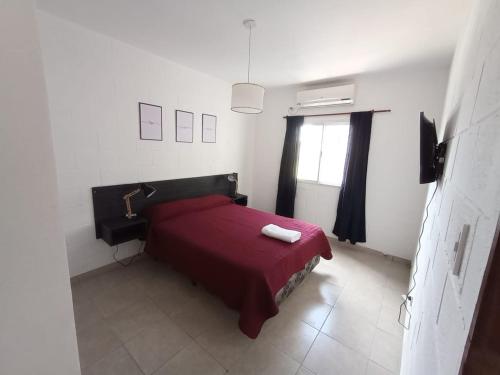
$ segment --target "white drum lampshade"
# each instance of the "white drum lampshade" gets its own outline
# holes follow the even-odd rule
[[[231,109],[232,111],[246,114],[260,114],[263,110],[263,104],[265,89],[261,86],[250,82],[250,72],[251,50],[251,42],[252,30],[256,25],[256,21],[252,19],[244,19],[243,24],[249,31],[248,58],[247,83],[237,83],[232,85],[232,92]]]
[[[250,83],[237,83],[232,86],[232,93],[231,110],[236,112],[248,114],[257,114],[263,112],[263,105],[265,89],[261,86],[256,84]]]

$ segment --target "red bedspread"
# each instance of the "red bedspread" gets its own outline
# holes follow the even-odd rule
[[[264,321],[278,313],[278,308],[273,297],[295,272],[301,270],[310,259],[319,254],[326,259],[332,258],[330,247],[325,235],[318,226],[233,204],[227,197],[217,196],[206,197],[160,204],[148,212],[151,223],[146,247],[146,251],[152,255],[165,260],[174,267],[222,298],[228,306],[240,312],[239,326],[241,330],[251,338],[256,338]],[[270,223],[302,232],[301,239],[293,244],[289,244],[261,235],[261,228]]]

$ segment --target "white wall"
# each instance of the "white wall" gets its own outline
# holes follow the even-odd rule
[[[367,223],[367,242],[363,245],[386,253],[408,259],[413,256],[427,188],[418,183],[419,173],[419,112],[424,111],[430,117],[440,118],[449,69],[443,67],[430,70],[413,70],[395,71],[356,77],[352,79],[356,84],[356,105],[301,111],[301,114],[351,111],[377,109],[392,109],[391,113],[375,114],[373,118],[367,181],[366,213]],[[299,87],[287,87],[268,90],[265,100],[265,112],[257,119],[254,171],[253,206],[274,212],[280,163],[286,124],[282,117],[295,102],[295,94]],[[322,226],[326,234],[331,236],[336,214],[339,188],[313,185],[299,182],[296,199],[296,217]]]
[[[55,165],[50,130],[47,101],[33,1],[0,1],[0,107],[0,167],[1,185],[0,206],[2,210],[0,223],[0,374],[29,375],[80,374],[67,261],[60,217],[58,213]]]
[[[95,186],[208,175],[237,171],[240,175],[240,192],[249,192],[251,185],[251,168],[253,145],[253,117],[234,113],[229,110],[231,90],[230,84],[176,64],[103,35],[96,33],[43,12],[38,13],[53,132],[61,206],[71,275],[76,275],[112,262],[112,249],[101,240],[95,240],[90,188]],[[139,141],[138,101],[162,105],[164,141]],[[175,143],[174,112],[177,108],[195,112],[194,144]],[[201,112],[218,115],[216,144],[201,143]],[[131,255],[140,246],[136,241],[120,245],[120,255]]]
[[[444,176],[429,209],[429,217],[422,240],[422,249],[418,259],[417,287],[415,291],[410,331],[405,332],[402,365],[402,374],[420,375],[429,374],[454,375],[458,373],[478,294],[500,211],[500,23],[500,0],[480,0],[456,52],[452,67],[442,122],[445,126],[440,133],[448,142],[447,162]],[[454,261],[454,244],[464,223],[471,226],[461,272],[457,278],[450,271]]]

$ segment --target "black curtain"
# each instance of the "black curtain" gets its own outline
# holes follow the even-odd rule
[[[344,174],[339,196],[336,220],[333,231],[340,241],[349,240],[353,245],[357,242],[366,242],[365,213],[366,182],[369,150],[371,133],[371,128],[373,111],[352,113],[350,117],[350,129],[346,159],[344,169]]]
[[[293,217],[297,182],[297,172],[299,145],[300,129],[304,121],[304,117],[302,116],[287,117],[286,131],[283,149],[278,185],[278,190],[276,202],[276,214],[288,217]]]

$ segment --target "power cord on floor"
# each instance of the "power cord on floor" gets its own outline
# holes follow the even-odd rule
[[[139,246],[139,251],[133,256],[129,258],[127,262],[124,262],[124,261],[117,258],[117,256],[119,251],[119,247],[117,244],[115,251],[113,255],[113,259],[119,264],[124,267],[126,267],[133,263],[137,257],[138,258],[141,254],[142,255],[144,251],[145,243],[146,242],[142,241],[141,242]]]
[[[401,303],[399,311],[398,322],[402,326],[407,330],[410,328],[411,314],[408,308],[407,302],[412,302],[412,293],[416,287],[416,275],[418,271],[418,257],[421,250],[421,239],[423,235],[425,227],[426,222],[428,218],[428,210],[431,203],[437,191],[438,187],[438,182],[436,182],[436,186],[430,200],[427,204],[425,210],[425,217],[423,221],[421,230],[420,234],[418,238],[418,244],[414,262],[415,266],[414,271],[411,278],[412,281],[412,285],[405,296],[403,303]],[[408,325],[404,324],[407,322],[401,322],[403,307],[408,315]]]

